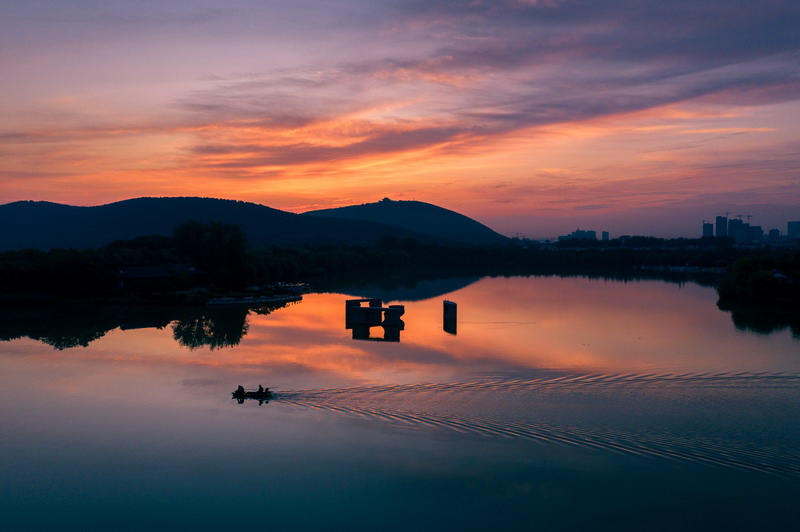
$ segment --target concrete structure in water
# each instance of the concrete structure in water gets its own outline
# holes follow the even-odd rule
[[[457,305],[454,301],[443,300],[443,330],[446,332],[454,335],[457,334]]]
[[[404,323],[401,318],[405,312],[404,305],[391,305],[384,307],[381,299],[354,299],[345,301],[345,311],[346,329],[352,330],[352,339],[400,342],[400,331],[404,330]],[[384,329],[384,338],[370,337],[370,329],[378,325]]]

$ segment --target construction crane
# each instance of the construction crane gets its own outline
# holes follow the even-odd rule
[[[720,214],[724,214],[727,218],[731,213],[731,211],[726,211],[724,212],[712,213],[716,215]]]

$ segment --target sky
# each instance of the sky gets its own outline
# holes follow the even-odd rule
[[[751,224],[785,231],[788,220],[800,220],[800,3],[796,0],[446,0],[291,0],[136,0],[0,0],[0,202],[44,200],[75,205],[98,205],[140,196],[205,196],[250,201],[293,212],[371,202],[386,198],[429,202],[471,216],[503,234],[545,239],[579,229],[660,236],[700,236],[702,222],[721,212],[752,215]]]

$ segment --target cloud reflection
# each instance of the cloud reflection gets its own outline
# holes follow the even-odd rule
[[[787,371],[797,366],[792,337],[787,330],[768,336],[736,333],[730,316],[715,307],[716,296],[712,288],[651,281],[621,282],[576,278],[539,277],[531,278],[486,278],[447,294],[446,298],[458,302],[458,336],[442,331],[442,299],[384,301],[406,305],[401,342],[366,342],[353,340],[345,325],[345,300],[353,297],[334,293],[305,295],[303,302],[265,315],[247,315],[245,336],[241,312],[233,329],[238,344],[222,350],[203,333],[201,341],[184,348],[174,341],[172,329],[142,328],[110,331],[84,348],[56,352],[20,339],[3,344],[7,353],[19,353],[37,360],[54,360],[64,356],[113,373],[131,365],[158,369],[166,374],[177,373],[181,382],[224,382],[254,386],[259,382],[278,390],[334,386],[399,383],[450,382],[496,375],[527,377],[543,372],[623,374],[627,372],[700,373],[707,371]],[[232,337],[228,333],[217,340],[228,342]]]

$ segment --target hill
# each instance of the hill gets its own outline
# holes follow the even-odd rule
[[[238,224],[247,235],[249,243],[254,246],[269,245],[296,247],[307,245],[344,245],[369,244],[386,235],[402,238],[413,237],[425,242],[432,242],[437,240],[396,226],[345,220],[324,219],[291,213],[248,202],[196,197],[175,197],[171,198],[137,198],[99,206],[81,207],[41,201],[21,201],[0,205],[0,251],[27,248],[39,249],[99,247],[113,241],[154,234],[170,235],[175,227],[188,220],[207,221],[215,220]]]
[[[500,243],[509,240],[488,227],[459,213],[430,204],[416,201],[395,201],[385,198],[378,202],[331,209],[316,210],[303,213],[307,216],[345,219],[383,223],[435,237],[464,243],[481,244]]]

